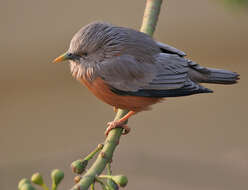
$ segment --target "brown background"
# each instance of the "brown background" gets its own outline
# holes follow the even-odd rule
[[[214,90],[215,94],[206,94],[180,98],[172,98],[162,104],[154,106],[153,111],[140,113],[129,121],[132,132],[123,138],[115,154],[113,167],[115,172],[125,174],[129,177],[128,189],[209,190],[242,190],[248,188],[248,167],[247,86],[248,21],[248,14],[227,9],[219,2],[212,0],[196,0],[178,1],[168,0],[163,5],[157,29],[155,35],[156,39],[174,46],[186,52],[190,58],[205,66],[223,68],[235,71],[241,74],[241,80],[239,84],[231,86],[206,85]],[[111,0],[107,1],[79,0],[74,1],[58,0],[48,1],[17,0],[1,2],[0,13],[1,32],[0,39],[1,64],[0,75],[0,124],[0,190],[16,189],[19,178],[30,176],[34,172],[39,171],[44,174],[46,181],[49,181],[49,172],[54,168],[61,168],[65,173],[65,178],[60,189],[67,189],[72,186],[73,175],[69,167],[71,162],[87,153],[104,140],[105,123],[113,118],[114,114],[111,107],[99,101],[82,86],[71,77],[67,64],[53,65],[51,61],[66,50],[73,34],[82,26],[94,20],[101,20],[110,22],[114,24],[139,29],[143,15],[144,1],[135,1],[131,0],[119,1]]]

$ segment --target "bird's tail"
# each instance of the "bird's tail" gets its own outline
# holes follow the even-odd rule
[[[194,81],[201,83],[207,83],[226,84],[232,84],[237,83],[237,82],[239,79],[239,74],[229,71],[221,69],[210,68],[206,68],[199,65],[195,63],[190,61],[189,63],[190,65],[190,78]]]

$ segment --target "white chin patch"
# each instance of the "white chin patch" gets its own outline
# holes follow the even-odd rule
[[[73,77],[77,79],[81,78],[82,74],[83,74],[83,70],[80,64],[77,63],[73,61],[70,61],[70,69]]]

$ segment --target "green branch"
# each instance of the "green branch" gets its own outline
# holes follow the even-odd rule
[[[73,186],[71,190],[87,190],[90,186],[95,181],[95,177],[101,174],[105,168],[108,162],[109,163],[112,159],[113,153],[115,149],[119,142],[120,137],[122,133],[123,128],[117,128],[110,131],[105,141],[104,146],[97,158],[89,170],[83,175],[81,179],[77,184]],[[151,36],[152,36],[153,33],[155,29],[159,14],[162,1],[163,0],[147,0],[146,5],[141,31]],[[115,120],[118,120],[124,116],[128,113],[128,110],[124,110],[118,109],[116,116],[115,115]]]
[[[149,35],[152,36],[155,30],[158,19],[159,13],[160,13],[160,9],[162,2],[162,0],[147,0],[146,3],[146,7],[144,13],[142,25],[140,31]]]
[[[88,171],[83,175],[81,179],[72,189],[73,190],[87,190],[92,183],[94,182],[95,178],[95,176],[100,175],[109,161],[111,161],[113,154],[114,151],[119,142],[120,137],[122,133],[123,128],[117,128],[110,131],[105,141],[104,146],[97,158],[96,160]],[[129,112],[126,110],[121,110],[119,108],[115,117],[115,120],[117,120],[121,118],[127,114]]]

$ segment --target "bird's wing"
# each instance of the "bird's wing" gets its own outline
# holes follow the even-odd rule
[[[128,55],[121,55],[107,60],[97,65],[96,73],[111,87],[115,89],[126,91],[136,91],[142,88],[142,86],[148,85],[156,75],[156,68],[154,64],[142,62],[142,63],[136,60],[134,56]]]
[[[183,87],[185,83],[188,79],[188,73],[189,69],[187,60],[186,59],[175,54],[172,54],[160,53],[155,56],[156,64],[156,74],[154,78],[147,84],[149,85],[144,86],[143,89],[151,89],[162,90],[175,89]]]
[[[190,78],[188,76],[189,66],[187,60],[175,54],[171,54],[159,53],[154,58],[155,64],[140,62],[136,61],[134,57],[129,55],[124,55],[116,57],[110,60],[104,62],[98,65],[98,75],[104,79],[107,84],[116,89],[126,91],[137,91],[141,89],[149,89],[162,90],[175,89],[180,88],[184,86],[186,81]]]
[[[197,83],[190,80],[189,75],[189,67],[188,60],[175,54],[170,54],[160,53],[155,56],[155,64],[138,63],[132,56],[122,56],[118,57],[113,60],[100,65],[98,73],[105,81],[110,87],[112,91],[118,94],[123,95],[127,95],[147,97],[171,97],[189,95],[199,93],[207,92],[211,92],[210,90],[203,87]]]
[[[156,43],[160,49],[163,53],[176,54],[182,57],[186,56],[186,52],[185,54],[184,52],[173,47],[166,44],[160,42],[156,42]]]
[[[212,92],[211,90],[206,88],[191,80],[189,74],[189,61],[186,59],[175,54],[160,53],[156,55],[156,59],[157,73],[155,78],[146,86],[145,86],[140,90],[135,93],[129,93],[127,94],[135,96],[152,97],[173,97],[189,95],[200,93],[207,93]]]

